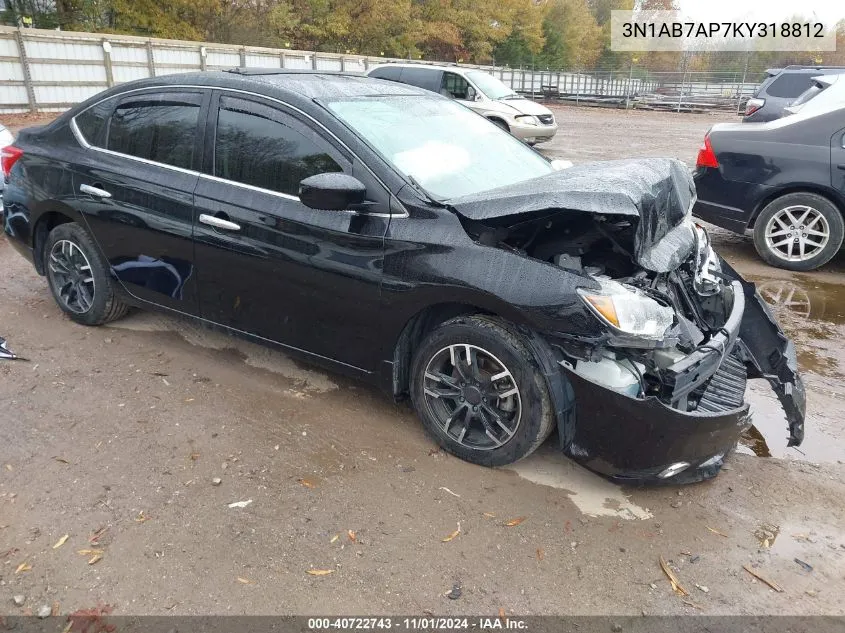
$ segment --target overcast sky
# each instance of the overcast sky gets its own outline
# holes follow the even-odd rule
[[[845,0],[785,0],[679,0],[679,4],[684,15],[688,18],[698,21],[745,21],[749,19],[768,22],[786,19],[798,14],[808,18],[815,17],[830,27],[845,17]]]

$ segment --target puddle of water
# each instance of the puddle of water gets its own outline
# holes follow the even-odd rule
[[[761,549],[766,549],[774,556],[789,560],[799,559],[812,565],[818,564],[822,558],[828,561],[832,558],[842,560],[845,556],[845,535],[842,531],[820,523],[813,523],[812,525],[802,524],[785,524],[777,526],[765,526],[769,528],[778,528],[776,538],[771,540],[767,548],[761,543]],[[796,563],[796,570],[801,571],[800,564]]]
[[[521,477],[535,483],[559,489],[565,491],[581,512],[590,516],[607,516],[628,520],[644,520],[654,517],[650,511],[631,502],[628,496],[623,493],[620,487],[583,468],[564,456],[553,442],[549,441],[529,457],[505,468],[515,472]]]
[[[827,418],[817,415],[808,415],[805,425],[806,432],[804,441],[800,447],[787,447],[787,422],[781,406],[769,384],[763,380],[750,380],[746,396],[751,405],[753,426],[742,436],[737,452],[765,457],[785,458],[818,463],[822,462],[835,463],[845,457],[845,438],[836,430],[841,430],[834,418],[831,427],[832,433],[828,432]],[[810,397],[824,397],[812,393]]]
[[[142,312],[138,311],[108,325],[112,328],[149,332],[174,332],[193,345],[216,350],[234,350],[248,365],[279,374],[293,381],[298,389],[289,390],[291,396],[301,398],[308,397],[308,392],[321,393],[337,389],[338,385],[329,379],[325,374],[300,367],[291,359],[278,351],[212,330],[189,320],[153,312]]]
[[[776,280],[752,276],[748,278],[755,283],[760,294],[766,302],[778,309],[786,310],[802,320],[824,322],[839,325],[845,324],[845,285],[818,281],[809,275],[795,275],[791,280]]]

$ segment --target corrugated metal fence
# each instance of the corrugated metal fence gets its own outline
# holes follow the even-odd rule
[[[61,111],[113,85],[132,80],[184,72],[228,69],[234,67],[250,67],[330,70],[363,73],[373,66],[392,60],[388,58],[145,38],[121,35],[66,32],[0,26],[0,113],[48,111]],[[677,111],[695,109],[692,91],[684,94],[685,76],[681,83],[680,98],[673,95],[672,82],[678,84],[677,72],[665,77],[669,93],[659,77],[639,78],[628,72],[617,71],[575,72],[465,65],[489,72],[517,91],[533,98],[568,100],[600,105],[628,105],[635,102],[647,107],[676,104]],[[707,94],[720,94],[732,109],[738,107],[740,100],[753,90],[754,84],[718,81],[707,88]],[[716,107],[724,107],[718,98]]]

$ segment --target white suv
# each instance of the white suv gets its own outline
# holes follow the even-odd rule
[[[496,78],[483,70],[453,66],[437,66],[422,64],[389,63],[370,70],[367,76],[400,82],[436,92],[457,100],[476,112],[484,116],[516,137],[531,144],[549,141],[557,132],[557,122],[549,109],[519,95]]]

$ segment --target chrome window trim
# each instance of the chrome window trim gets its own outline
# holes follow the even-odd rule
[[[306,112],[277,98],[245,90],[208,85],[180,85],[150,86],[129,90],[108,96],[92,104],[72,117],[70,121],[71,130],[78,143],[84,148],[119,157],[126,158],[150,165],[172,170],[189,175],[195,175],[201,178],[235,186],[246,189],[276,196],[287,200],[300,201],[300,197],[218,177],[193,170],[186,169],[91,145],[83,136],[76,122],[76,118],[88,110],[108,100],[139,92],[175,89],[216,90],[251,96],[274,102],[297,113],[318,126],[352,156],[360,162],[388,194],[391,200],[396,200],[403,213],[371,213],[352,210],[344,210],[345,213],[364,216],[405,219],[411,215],[382,180],[354,151],[324,125]]]

